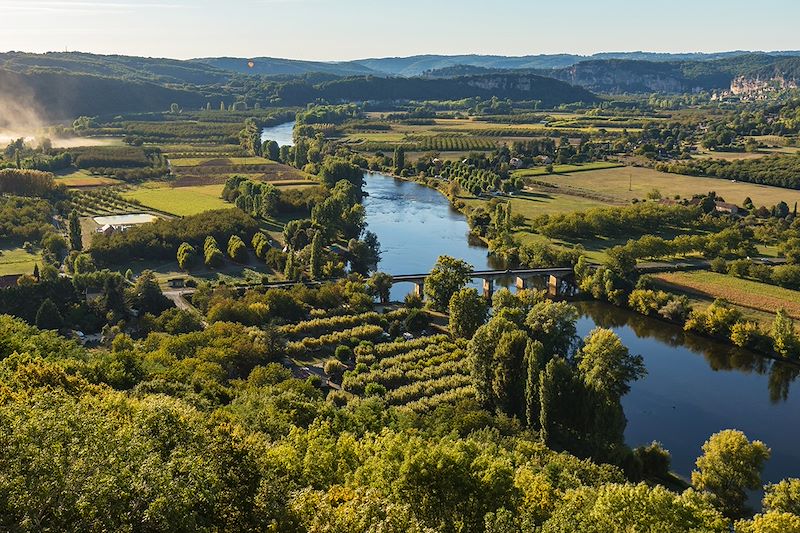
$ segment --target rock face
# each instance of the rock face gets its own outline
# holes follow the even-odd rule
[[[551,71],[550,75],[560,80],[598,92],[611,93],[677,93],[696,92],[718,83],[717,87],[727,87],[730,78],[718,80],[712,79],[693,79],[683,74],[680,63],[659,63],[644,61],[613,60],[587,61],[576,64],[568,68]]]
[[[741,97],[756,98],[767,95],[769,93],[790,89],[794,89],[798,88],[798,80],[791,78],[787,79],[783,75],[780,75],[769,78],[739,76],[733,79],[730,86],[730,93]]]

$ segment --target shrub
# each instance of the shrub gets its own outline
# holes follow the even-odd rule
[[[327,375],[336,380],[340,379],[347,367],[339,360],[333,358],[326,361],[324,365],[324,371]]]
[[[382,396],[386,395],[386,387],[377,383],[370,383],[366,385],[364,390],[365,396],[369,397],[372,396]]]
[[[348,346],[344,345],[338,345],[335,350],[335,356],[338,360],[343,362],[352,359],[353,355],[353,349]]]

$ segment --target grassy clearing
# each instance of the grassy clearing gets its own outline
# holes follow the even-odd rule
[[[619,163],[600,161],[596,162],[581,164],[574,164],[554,165],[553,170],[553,174],[573,173],[585,171],[623,167],[623,165]],[[538,168],[524,169],[516,171],[512,175],[519,177],[541,176],[550,174],[545,167],[536,167]]]
[[[167,281],[172,278],[179,277],[187,278],[191,277],[199,280],[210,281],[224,281],[230,284],[240,281],[255,282],[261,282],[264,275],[268,276],[271,281],[281,278],[264,264],[256,259],[251,250],[249,263],[237,264],[227,259],[222,267],[217,269],[210,269],[201,264],[187,271],[183,271],[179,269],[176,261],[163,262],[149,261],[133,261],[129,266],[136,276],[145,270],[152,270],[163,289],[168,289]]]
[[[695,293],[710,298],[723,298],[736,305],[768,313],[774,313],[777,309],[784,308],[791,317],[800,319],[800,292],[763,283],[712,272],[695,272],[662,273],[655,276],[658,281],[670,287],[674,287],[689,293]]]
[[[749,196],[756,205],[764,205],[771,206],[783,200],[792,206],[794,201],[800,201],[800,191],[768,186],[720,179],[689,176],[659,172],[650,168],[634,167],[621,167],[560,175],[543,176],[537,179],[557,186],[567,193],[571,190],[579,193],[596,195],[619,201],[628,201],[636,198],[643,199],[652,189],[657,189],[665,196],[679,195],[685,197],[715,191],[727,201],[740,204]]]
[[[28,274],[32,273],[35,265],[41,262],[41,255],[38,253],[30,253],[18,247],[16,248],[4,249],[0,250],[0,275]]]
[[[139,201],[143,206],[179,216],[188,216],[211,210],[218,209],[233,208],[231,204],[219,198],[223,188],[222,184],[192,186],[184,187],[154,187],[151,183],[122,194],[125,199]]]

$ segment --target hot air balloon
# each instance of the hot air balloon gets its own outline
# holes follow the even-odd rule
[[[249,68],[253,69],[252,68],[254,67],[255,63],[253,60],[248,60],[247,64]]]

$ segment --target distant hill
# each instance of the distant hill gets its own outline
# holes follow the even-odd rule
[[[247,58],[205,58],[192,60],[233,72],[267,75],[296,74],[319,72],[343,76],[360,75],[375,75],[413,77],[432,71],[459,66],[467,66],[498,70],[539,70],[562,69],[587,61],[612,60],[618,59],[655,62],[711,61],[749,55],[753,53],[744,51],[733,51],[716,53],[689,53],[679,54],[640,52],[607,52],[586,56],[571,54],[548,54],[517,56],[479,55],[420,55],[405,57],[373,58],[339,62],[304,61],[263,57],[252,58],[255,64],[253,68],[248,67]],[[759,53],[768,56],[800,56],[800,51]]]
[[[506,73],[443,79],[403,78],[399,77],[391,78],[373,76],[344,78],[323,83],[310,87],[299,88],[293,84],[286,84],[277,94],[283,102],[293,105],[318,99],[330,101],[349,101],[438,100],[450,100],[471,97],[489,98],[494,96],[516,100],[539,100],[546,106],[555,106],[563,103],[582,102],[591,103],[599,100],[596,95],[580,87],[575,87],[561,81],[533,74],[517,73]]]
[[[157,84],[83,74],[72,74],[62,70],[15,72],[0,68],[0,112],[33,115],[44,120],[56,120],[72,118],[82,115],[98,115],[140,111],[167,110],[173,101],[183,107],[201,107],[207,100],[200,92],[164,87]]]
[[[218,83],[226,81],[230,76],[230,72],[204,63],[171,59],[92,54],[77,52],[51,52],[43,54],[36,54],[20,52],[0,53],[0,68],[18,72],[26,72],[32,70],[60,71],[72,74],[84,74],[128,80],[166,84],[189,84],[193,85]]]
[[[537,69],[515,70],[459,65],[425,72],[422,76],[430,78],[447,78],[467,75],[518,72],[534,73],[550,77],[597,92],[608,93],[681,93],[702,90],[710,91],[728,89],[734,80],[741,79],[747,80],[752,79],[766,80],[775,79],[800,80],[800,56],[777,56],[762,53],[741,55],[729,54],[723,58],[698,61],[655,61],[632,59],[609,59],[582,61],[571,66],[557,69]]]
[[[191,63],[210,66],[222,70],[243,74],[272,76],[289,75],[295,76],[313,73],[330,74],[338,76],[369,75],[385,75],[385,72],[372,69],[354,62],[331,62],[309,61],[264,57],[245,58],[219,57],[221,58],[204,58],[192,60]],[[249,66],[252,61],[253,67]]]

